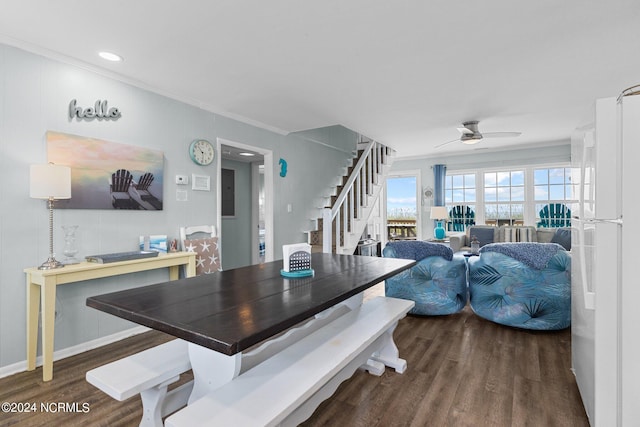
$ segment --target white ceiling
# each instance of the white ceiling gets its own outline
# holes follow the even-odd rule
[[[220,114],[284,133],[339,124],[396,148],[399,156],[432,154],[434,146],[460,136],[456,129],[465,120],[480,120],[480,132],[521,131],[519,138],[484,139],[479,145],[448,144],[436,153],[468,151],[480,147],[496,149],[514,145],[549,145],[568,141],[572,130],[585,118],[594,99],[618,95],[623,89],[640,83],[640,2],[636,0],[483,0],[399,0],[268,0],[113,0],[107,1],[55,0],[19,0],[3,6],[0,16],[0,42],[86,67]],[[114,51],[126,59],[120,63],[107,63],[95,54],[100,50]]]

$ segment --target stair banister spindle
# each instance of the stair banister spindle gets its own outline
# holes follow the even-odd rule
[[[336,215],[335,220],[335,234],[333,238],[333,239],[335,243],[336,253],[340,253],[339,252],[341,248],[340,236],[341,222],[341,217],[340,215]],[[331,228],[332,232],[333,230],[333,225]]]
[[[373,182],[377,185],[379,181],[378,178],[378,174],[380,170],[379,168],[378,161],[378,152],[377,148],[378,146],[377,142],[373,151],[372,149],[373,158],[373,162],[375,169],[375,173],[373,174],[374,180]]]
[[[369,181],[370,187],[370,195],[373,195],[374,191],[375,178],[377,174],[376,170],[375,159],[375,150],[372,150],[369,157],[371,166],[370,171]]]
[[[326,208],[321,211],[323,211],[323,225],[322,236],[323,242],[323,253],[332,253],[332,209]]]
[[[351,214],[352,218],[358,218],[358,207],[362,202],[362,184],[361,173],[362,169],[359,169],[357,175],[354,185],[355,190],[354,201],[355,204],[352,205]]]
[[[365,203],[364,202],[366,193],[366,173],[365,175],[366,157],[365,160],[365,164],[364,164],[362,169],[360,169],[359,178],[359,184],[360,191],[359,206],[360,206]],[[357,217],[360,218],[359,209],[358,212]]]
[[[345,218],[341,234],[337,234],[337,239],[340,239],[340,235],[344,236],[347,234],[348,230],[349,221],[347,220],[348,216],[348,204],[344,202],[342,209],[343,214],[343,218]],[[337,233],[340,233],[339,229]],[[341,249],[342,247],[344,245],[341,245]]]

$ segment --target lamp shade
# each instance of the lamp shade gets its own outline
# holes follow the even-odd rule
[[[30,197],[41,199],[67,199],[71,198],[71,168],[66,166],[51,164],[33,165],[30,166]]]
[[[430,217],[431,219],[442,220],[449,219],[448,212],[447,208],[444,206],[433,206],[435,207],[431,207],[430,213]]]

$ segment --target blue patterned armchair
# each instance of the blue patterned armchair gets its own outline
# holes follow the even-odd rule
[[[466,270],[465,259],[461,256],[453,257],[453,251],[448,247],[441,244],[419,241],[398,241],[388,243],[383,250],[383,257],[411,259],[418,261],[416,265],[390,278],[385,281],[385,296],[411,300],[415,301],[415,306],[409,313],[420,315],[444,315],[458,312],[464,308],[468,299],[467,295]]]
[[[470,304],[474,312],[481,317],[497,323],[520,328],[536,330],[557,330],[569,327],[571,322],[571,257],[560,245],[553,243],[493,243],[481,248],[479,257],[473,257],[469,261],[469,282]]]

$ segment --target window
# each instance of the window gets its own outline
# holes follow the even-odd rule
[[[575,200],[575,196],[577,191],[571,181],[571,168],[563,167],[555,168],[539,168],[534,170],[534,195],[535,203],[536,221],[539,226],[563,226],[570,225],[569,221],[543,221],[541,217],[549,218],[549,210],[554,211],[556,215],[569,219],[571,214],[568,209]]]
[[[512,170],[514,171],[484,172],[484,206],[485,224],[505,225],[524,224],[525,181],[525,174],[523,170]]]
[[[448,224],[449,231],[464,231],[467,226],[475,224],[476,192],[476,177],[475,173],[466,174],[447,175],[445,182],[445,205],[449,209],[450,221]]]
[[[465,172],[455,172],[447,175],[445,182],[445,202],[450,211],[451,220],[449,231],[462,231],[471,223],[497,225],[568,226],[570,221],[560,218],[555,221],[542,222],[540,212],[546,205],[552,219],[562,215],[570,216],[570,212],[565,208],[570,208],[577,197],[577,190],[571,180],[572,168],[565,164],[556,166],[529,166],[503,170],[489,169]],[[455,210],[465,209],[464,221],[460,221],[451,214]],[[464,222],[462,226],[456,224],[456,222]],[[467,217],[473,215],[472,219]]]

